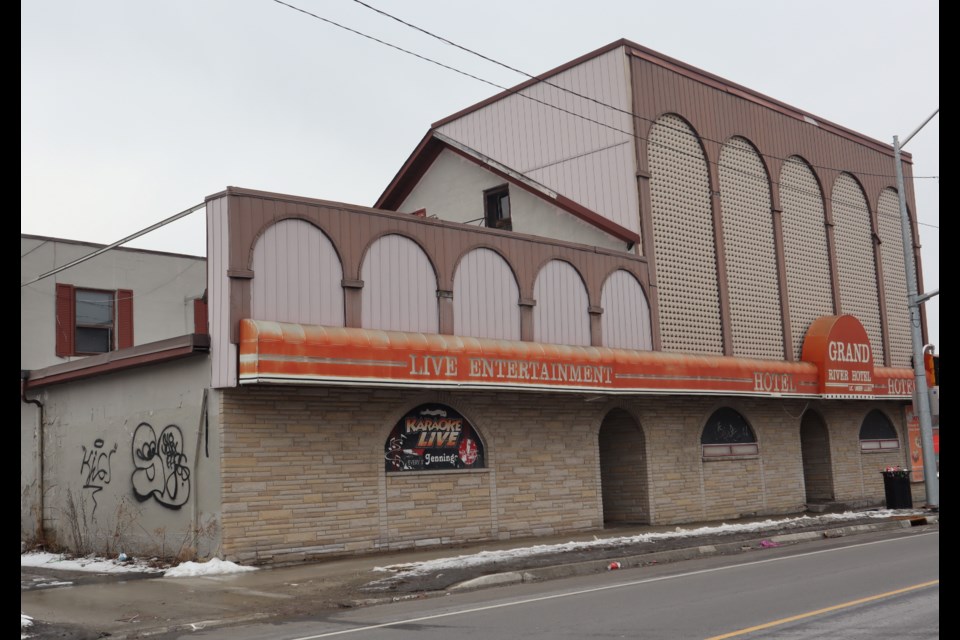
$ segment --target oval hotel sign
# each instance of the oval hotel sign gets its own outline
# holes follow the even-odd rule
[[[820,392],[828,397],[874,395],[874,364],[870,341],[865,329],[858,319],[850,315],[821,317],[812,323],[806,334],[802,352],[802,360],[816,364],[820,371]]]

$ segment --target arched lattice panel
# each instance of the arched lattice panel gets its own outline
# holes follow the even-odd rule
[[[742,138],[735,137],[724,143],[718,165],[727,279],[730,293],[730,308],[733,351],[736,356],[782,360],[784,356],[783,329],[769,181],[762,160],[751,144]]]
[[[892,366],[909,367],[912,349],[909,314],[907,302],[907,280],[904,260],[898,195],[896,191],[888,188],[881,193],[878,206],[878,224],[881,246],[885,298],[891,362]]]
[[[706,160],[696,134],[680,117],[670,114],[660,117],[651,129],[648,144],[652,214],[662,346],[664,350],[722,353],[723,344],[709,178]]]
[[[344,296],[341,282],[343,278],[341,262],[331,241],[316,227],[302,220],[289,219],[279,221],[265,230],[255,245],[252,265],[254,277],[251,283],[251,314],[254,319],[331,326],[344,326]]]
[[[646,295],[637,279],[627,271],[617,270],[608,277],[603,286],[601,297],[601,306],[603,310],[601,325],[603,343],[606,347],[639,350],[652,350],[652,337],[649,306]]]
[[[833,314],[833,294],[822,191],[811,168],[801,158],[791,157],[783,165],[780,175],[780,191],[788,299],[794,356],[799,360],[806,333],[813,321],[820,317]]]
[[[507,262],[497,253],[489,249],[481,248],[469,252],[461,258],[453,281],[454,331],[455,335],[512,340],[520,340],[520,324],[519,289],[514,275]]]
[[[536,303],[533,309],[534,340],[537,342],[583,346],[589,346],[591,342],[588,293],[579,274],[569,263],[558,260],[552,260],[543,266],[537,276],[534,287],[534,296]]]
[[[856,316],[864,326],[870,339],[875,363],[882,363],[884,359],[876,270],[870,214],[865,196],[859,184],[849,174],[841,174],[835,181],[831,200],[835,229],[842,313]]]
[[[363,281],[361,322],[364,328],[426,333],[438,333],[438,317],[437,284],[435,272],[428,258],[420,246],[408,238],[397,235],[387,235],[376,240],[367,251],[361,270],[361,277]]]

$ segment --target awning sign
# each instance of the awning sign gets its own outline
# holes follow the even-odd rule
[[[383,386],[405,388],[508,389],[599,394],[739,395],[761,397],[888,397],[908,400],[912,391],[911,372],[907,369],[874,368],[870,344],[862,327],[851,315],[818,320],[811,328],[804,346],[804,362],[762,360],[706,355],[562,345],[453,336],[293,324],[244,319],[240,326],[240,384],[295,384]]]

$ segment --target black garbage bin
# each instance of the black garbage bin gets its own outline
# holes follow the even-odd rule
[[[913,503],[909,475],[907,472],[899,471],[883,471],[885,498],[887,508],[892,509],[909,509],[913,507]]]

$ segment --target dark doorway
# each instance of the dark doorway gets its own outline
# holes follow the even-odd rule
[[[615,408],[604,418],[599,433],[599,452],[604,523],[610,524],[650,523],[649,494],[647,475],[647,461],[644,438],[640,425],[625,411]]]
[[[806,498],[807,503],[823,503],[833,501],[834,497],[833,479],[828,429],[822,418],[816,413],[808,410],[803,416],[800,429],[800,433],[802,460]]]

